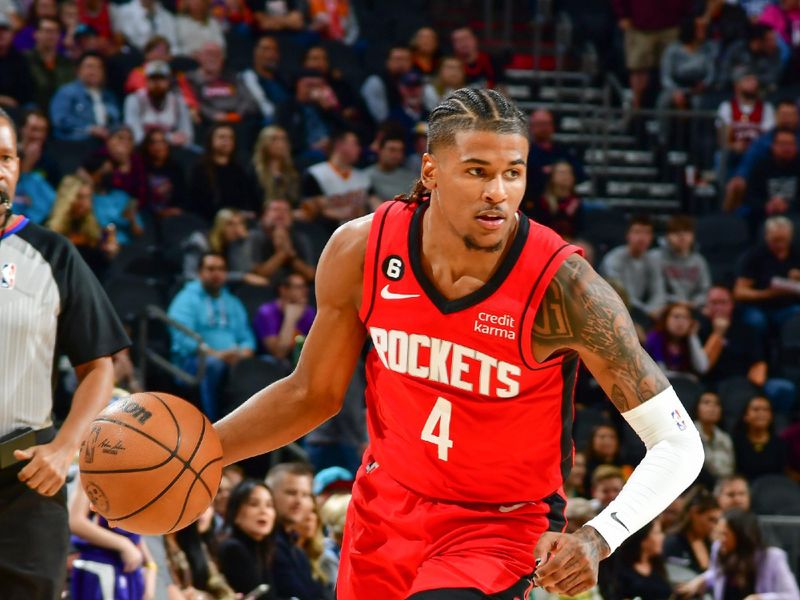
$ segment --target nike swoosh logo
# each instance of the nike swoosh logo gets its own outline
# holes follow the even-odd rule
[[[630,531],[626,525],[617,517],[617,512],[612,512],[610,515],[611,518],[617,522],[630,533]]]
[[[394,293],[389,291],[389,283],[381,290],[381,297],[387,300],[397,300],[415,298],[420,296],[420,294],[404,294]]]
[[[502,506],[498,507],[499,512],[504,513],[508,513],[518,509],[526,505],[528,503],[518,503],[518,504],[507,506]]]

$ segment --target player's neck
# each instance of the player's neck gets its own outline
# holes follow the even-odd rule
[[[432,280],[441,283],[448,281],[456,282],[464,278],[470,278],[485,283],[498,268],[508,252],[517,230],[517,224],[512,228],[498,251],[471,250],[466,248],[463,237],[453,230],[451,225],[445,221],[432,205],[425,213],[422,224],[422,248],[423,264],[427,263],[433,274]]]

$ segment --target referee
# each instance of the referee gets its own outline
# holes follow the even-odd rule
[[[97,280],[68,240],[10,212],[19,175],[16,132],[9,115],[0,108],[0,596],[5,600],[49,600],[60,598],[64,584],[69,536],[64,479],[90,421],[110,400],[114,378],[111,355],[131,344]],[[57,433],[52,424],[52,377],[55,358],[65,353],[75,367],[79,382],[68,416]]]

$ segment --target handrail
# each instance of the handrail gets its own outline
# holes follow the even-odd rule
[[[502,16],[502,42],[506,45],[510,44],[513,18],[512,0],[504,0]],[[484,36],[487,41],[494,28],[494,15],[493,10],[496,3],[494,0],[484,0],[483,9],[484,16],[483,20],[484,24]]]
[[[189,327],[170,318],[164,310],[155,305],[146,305],[142,311],[139,321],[139,346],[142,352],[139,367],[142,379],[146,381],[146,370],[148,362],[153,364],[167,372],[173,377],[183,383],[190,386],[198,386],[204,377],[208,352],[201,336]],[[149,320],[157,320],[173,328],[190,337],[198,343],[197,350],[198,365],[197,372],[193,374],[175,365],[168,359],[162,356],[148,347],[148,324]]]

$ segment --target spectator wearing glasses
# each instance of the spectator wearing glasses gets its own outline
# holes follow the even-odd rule
[[[309,302],[309,283],[300,275],[293,272],[277,283],[278,298],[261,306],[254,319],[254,328],[259,341],[270,355],[281,361],[290,360],[295,349],[298,336],[307,336],[311,328],[316,312]]]

